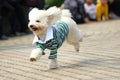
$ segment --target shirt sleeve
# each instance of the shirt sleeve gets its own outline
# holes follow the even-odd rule
[[[40,48],[42,50],[43,54],[44,55],[46,54],[44,53],[45,47],[43,46],[44,45],[37,42],[36,44],[36,48]]]

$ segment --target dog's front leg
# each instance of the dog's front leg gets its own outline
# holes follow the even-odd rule
[[[54,69],[58,68],[57,59],[57,58],[53,59],[50,59],[48,68],[50,69]]]
[[[49,69],[54,69],[58,68],[57,59],[57,49],[54,49],[53,51],[52,49],[49,57],[50,61],[49,62],[49,67],[48,65]]]
[[[30,55],[30,61],[32,61],[32,62],[37,60],[40,59],[41,55],[42,57],[42,53],[43,53],[41,48],[35,48],[37,49],[33,49]]]

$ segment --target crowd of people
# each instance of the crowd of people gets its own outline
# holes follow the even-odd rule
[[[29,31],[27,27],[28,21],[28,14],[31,8],[36,7],[40,9],[44,9],[45,7],[45,0],[0,0],[0,40],[5,40],[9,38],[6,36],[12,36],[16,35],[29,34]],[[111,19],[118,18],[120,17],[120,0],[64,0],[64,2],[61,6],[61,9],[69,9],[72,14],[72,18],[79,24],[84,23],[92,23],[98,21],[107,20]]]
[[[0,0],[0,40],[7,40],[8,38],[8,36],[12,36],[25,34],[29,34],[29,31],[27,26],[28,24],[28,14],[31,8],[36,7],[40,9],[43,9],[44,7],[45,1],[43,0]]]
[[[97,21],[107,20],[111,19],[118,18],[120,17],[120,7],[119,3],[120,5],[120,0],[65,0],[61,7],[63,9],[69,9],[72,14],[73,17],[72,17],[78,24],[85,23],[91,23]]]

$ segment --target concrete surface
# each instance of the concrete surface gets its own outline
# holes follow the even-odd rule
[[[9,40],[5,41],[0,41],[0,80],[120,80],[120,20],[113,20],[115,21],[99,22],[100,23],[87,24],[79,25],[80,29],[81,28],[85,35],[83,42],[81,44],[81,48],[79,53],[75,52],[74,48],[66,43],[64,43],[62,47],[59,49],[58,53],[58,57],[59,69],[51,70],[47,69],[49,51],[47,50],[44,52],[48,53],[44,56],[38,61],[33,63],[29,61],[29,55],[31,51],[34,47],[35,46],[30,43],[32,43],[33,35],[29,35],[25,36],[10,38]]]

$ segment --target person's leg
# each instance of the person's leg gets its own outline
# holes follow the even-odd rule
[[[0,40],[7,40],[8,38],[4,33],[3,35],[3,30],[2,21],[2,17],[0,15]]]
[[[102,20],[101,16],[102,14],[101,9],[101,5],[98,3],[96,6],[97,14],[96,12],[96,17],[97,21],[101,21]]]
[[[25,32],[23,33],[27,32],[27,28],[28,30],[27,25],[27,21],[25,16],[25,12],[22,5],[18,4],[19,5],[15,5],[16,10],[16,14],[19,22],[20,24],[20,32]]]
[[[3,19],[2,14],[2,9],[0,9],[0,40],[7,40],[9,38],[7,36],[3,34],[3,25],[2,27],[3,22],[2,17]]]
[[[118,16],[120,17],[120,8],[119,10],[120,6],[120,1],[118,0],[116,0],[111,7],[112,7],[113,12]]]
[[[18,28],[17,23],[15,12],[15,9],[14,8],[10,3],[6,2],[4,6],[6,10],[6,12],[5,10],[7,17],[8,15],[8,21],[10,25],[10,34],[14,35],[13,34],[15,35],[18,29],[16,28]]]
[[[2,16],[0,14],[0,38],[2,35]],[[1,14],[1,10],[0,12]]]

